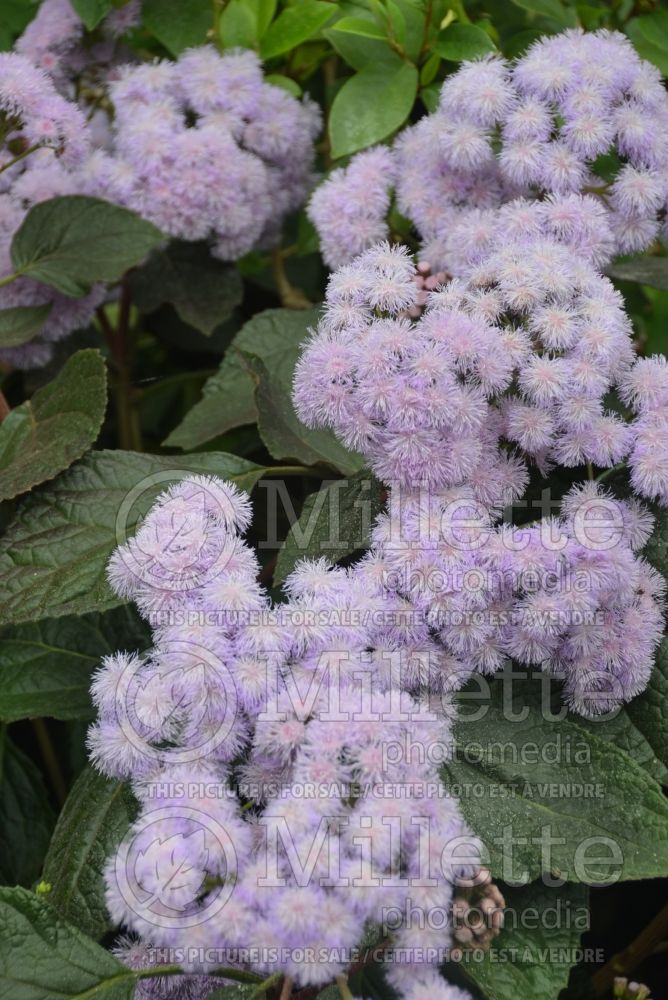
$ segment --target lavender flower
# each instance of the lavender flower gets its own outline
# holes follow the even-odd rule
[[[42,71],[36,68],[23,56],[15,53],[0,53],[0,110],[12,140],[24,150],[35,147],[52,148],[67,166],[80,165],[87,154],[89,148],[84,116],[78,107],[58,94],[48,76]],[[0,161],[0,166],[7,164],[15,155],[3,150]]]
[[[666,206],[665,170],[668,165],[668,100],[658,70],[640,59],[625,36],[604,30],[590,33],[573,30],[535,42],[524,56],[511,63],[494,56],[465,64],[444,82],[438,110],[402,132],[384,155],[390,166],[378,165],[369,178],[370,188],[382,190],[389,204],[388,184],[395,182],[398,209],[413,222],[423,244],[422,255],[433,265],[457,273],[457,241],[452,234],[453,225],[471,234],[480,227],[480,215],[520,197],[556,202],[555,217],[567,213],[566,229],[578,240],[584,236],[578,229],[595,229],[595,245],[591,249],[599,264],[617,254],[646,249],[659,233]],[[365,226],[354,215],[360,200],[353,181],[364,153],[354,157],[344,173],[337,171],[314,193],[311,212],[331,266],[344,264],[383,235],[386,211],[379,201],[365,239]],[[598,177],[597,160],[612,153],[621,164],[612,176]],[[572,196],[590,192],[591,197],[579,201]],[[329,249],[331,240],[336,240],[336,254]],[[341,220],[351,217],[347,229]]]
[[[633,425],[635,433],[633,448],[629,461],[633,487],[642,496],[655,500],[664,505],[668,504],[668,365],[664,356],[655,356],[637,360],[621,385],[622,397],[634,410],[637,415]]]
[[[84,79],[87,84],[97,86],[109,72],[123,50],[118,47],[117,40],[127,31],[139,23],[141,14],[141,0],[131,0],[112,10],[101,21],[97,30],[100,39],[84,39],[85,26],[68,0],[43,0],[35,16],[15,44],[15,50],[49,75],[63,94],[71,93],[73,81]],[[128,60],[132,58],[129,52],[125,53]]]
[[[78,192],[81,188],[80,176],[89,148],[88,129],[79,108],[56,93],[51,81],[41,70],[35,69],[23,56],[3,53],[0,57],[0,108],[10,132],[8,138],[11,147],[0,150],[0,166],[6,166],[0,175],[0,275],[11,275],[14,270],[10,257],[10,242],[29,208],[49,198]],[[0,351],[0,359],[17,368],[30,368],[44,365],[52,355],[52,344],[87,323],[104,297],[104,292],[99,286],[80,299],[69,298],[30,278],[20,278],[0,289],[0,308],[51,305],[50,311],[37,337],[25,345]]]
[[[379,667],[385,657],[397,661],[397,647],[379,621],[402,620],[407,603],[373,583],[373,572],[335,569],[323,560],[299,565],[286,583],[288,602],[273,608],[254,582],[257,565],[236,531],[248,524],[248,498],[218,480],[197,477],[182,481],[156,501],[136,537],[113,556],[109,576],[120,595],[135,597],[154,628],[154,648],[145,655],[121,654],[108,658],[93,680],[93,697],[101,716],[89,735],[93,760],[105,773],[133,778],[141,813],[106,869],[109,913],[158,949],[178,949],[195,986],[227,955],[256,954],[255,969],[264,974],[281,971],[301,985],[322,986],[344,971],[368,924],[391,925],[399,962],[405,948],[441,949],[449,931],[411,928],[410,907],[451,908],[453,883],[477,875],[479,846],[467,829],[454,799],[434,793],[441,784],[431,748],[447,754],[450,709],[443,698],[433,704],[393,682],[392,672]],[[436,965],[419,969],[425,990],[436,983]],[[126,959],[146,967],[147,959],[138,944]],[[428,873],[430,889],[421,889],[409,876]],[[414,818],[429,827],[429,840],[423,840]],[[465,996],[443,984],[443,997]],[[266,882],[275,864],[279,880]],[[468,861],[462,861],[461,845],[468,844]],[[402,753],[386,753],[388,741]],[[405,652],[419,653],[415,641]],[[249,660],[258,661],[254,677]]]
[[[430,291],[424,312],[413,322],[404,315],[416,298],[415,272],[404,248],[380,244],[331,275],[324,315],[295,369],[294,400],[297,412],[309,426],[331,426],[346,444],[361,450],[376,473],[390,488],[388,511],[373,527],[371,555],[357,568],[414,610],[412,632],[388,626],[396,643],[435,644],[443,650],[435,689],[451,690],[465,683],[473,670],[494,673],[510,658],[525,664],[539,664],[562,679],[566,703],[584,715],[607,711],[640,692],[647,683],[662,627],[663,582],[635,553],[650,536],[652,519],[634,500],[622,503],[590,484],[566,496],[562,517],[525,530],[494,526],[501,509],[521,496],[527,483],[527,464],[612,467],[630,454],[633,484],[641,495],[664,499],[666,487],[667,366],[662,358],[634,362],[630,326],[619,295],[593,265],[606,232],[595,211],[590,226],[570,228],[572,203],[515,201],[487,215],[470,243],[459,242],[461,277]],[[614,387],[639,415],[632,423],[605,409],[604,397]],[[587,534],[587,512],[603,507],[603,539]],[[527,586],[525,571],[557,582]],[[574,241],[570,249],[555,238],[555,227]],[[582,578],[582,592],[573,593],[570,580]],[[490,582],[466,587],[467,575]]]
[[[353,158],[349,166],[332,172],[324,183],[316,189],[309,204],[308,215],[320,235],[322,256],[332,270],[350,260],[368,247],[386,238],[388,234],[387,215],[390,202],[390,193],[394,178],[394,164],[390,149],[379,146],[363,152]]]
[[[44,72],[49,74],[58,84],[63,84],[67,78],[68,69],[66,63],[80,44],[84,31],[84,25],[72,7],[68,0],[44,0],[33,19],[15,44],[15,50]]]
[[[301,103],[281,89],[264,82],[258,58],[250,52],[219,54],[211,47],[187,50],[178,61],[126,67],[110,88],[115,110],[113,149],[109,152],[97,151],[89,161],[86,180],[88,191],[136,210],[170,235],[189,240],[211,239],[214,254],[227,260],[239,257],[257,245],[271,245],[277,239],[283,217],[303,202],[311,181],[313,142],[321,124],[316,106],[305,98]]]

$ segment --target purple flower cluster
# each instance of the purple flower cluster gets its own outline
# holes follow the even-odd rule
[[[98,73],[100,67],[108,66],[117,56],[116,39],[140,22],[141,0],[131,0],[110,11],[100,24],[98,29],[99,39],[84,43],[85,26],[68,0],[43,0],[35,16],[15,44],[15,50],[51,76],[57,86],[65,92],[70,92],[72,80],[88,70],[94,75]]]
[[[388,236],[387,216],[395,177],[394,159],[390,149],[380,146],[361,152],[352,159],[348,167],[334,170],[312,195],[308,208],[308,215],[320,235],[321,253],[327,265],[335,269]]]
[[[433,641],[431,688],[450,690],[462,686],[474,671],[493,674],[511,659],[523,665],[537,665],[563,682],[563,698],[572,709],[587,716],[609,712],[645,689],[663,629],[664,579],[637,554],[651,534],[654,518],[635,500],[619,501],[593,482],[574,487],[562,501],[560,518],[548,517],[525,527],[496,526],[488,506],[476,499],[472,487],[441,491],[392,489],[387,512],[376,523],[369,558],[388,588],[408,600],[424,633],[415,637],[422,647]]]
[[[525,664],[539,664],[564,679],[564,698],[575,710],[589,714],[605,711],[634,696],[646,686],[662,627],[663,582],[635,553],[648,539],[653,519],[634,501],[618,503],[591,484],[577,489],[565,499],[560,520],[545,519],[530,529],[494,528],[500,511],[523,496],[531,463],[544,473],[553,466],[609,468],[629,457],[636,493],[665,501],[668,411],[668,366],[662,358],[634,360],[630,326],[620,296],[595,267],[608,231],[595,205],[588,225],[586,199],[570,195],[570,200],[514,201],[494,212],[479,213],[477,230],[455,232],[462,276],[428,293],[425,309],[417,319],[408,318],[417,298],[416,271],[405,248],[382,243],[333,273],[319,329],[306,345],[294,374],[295,411],[310,426],[330,426],[347,446],[361,450],[375,473],[391,487],[388,514],[375,525],[371,558],[386,587],[408,600],[416,617],[416,642],[438,641],[447,653],[437,686],[458,687],[474,670],[495,671],[509,658]],[[612,389],[639,414],[630,422],[605,406]],[[579,528],[599,506],[603,508],[603,543]],[[462,582],[471,572],[478,583],[470,593]],[[525,570],[540,576],[526,585]],[[465,523],[479,526],[470,538]]]
[[[5,147],[0,150],[0,276],[12,274],[9,250],[12,238],[28,209],[40,201],[70,193],[94,195],[129,208],[160,226],[167,235],[189,240],[209,239],[214,255],[233,260],[257,246],[271,246],[279,241],[283,217],[303,202],[312,183],[313,142],[320,126],[319,108],[307,98],[300,102],[281,88],[265,83],[257,56],[248,51],[220,55],[211,47],[191,49],[176,62],[118,64],[117,38],[139,15],[135,1],[111,12],[100,27],[102,42],[87,47],[81,42],[84,27],[67,0],[47,0],[17,43],[18,53],[0,55],[0,113],[6,135]],[[79,300],[69,299],[31,279],[21,278],[0,289],[0,308],[51,305],[51,309],[38,335],[25,345],[0,350],[0,359],[16,368],[44,366],[52,355],[54,342],[86,324],[105,297],[101,286]],[[106,109],[97,109],[88,125],[80,107],[60,95],[73,91],[70,76],[89,81],[79,87],[81,101],[109,92],[114,106],[113,127]]]
[[[668,197],[666,170],[668,163],[668,99],[658,70],[640,58],[624,35],[603,31],[585,33],[575,30],[537,41],[514,64],[493,56],[465,64],[444,83],[438,110],[401,133],[390,150],[383,151],[393,165],[387,171],[378,150],[378,175],[367,184],[389,196],[388,186],[395,180],[398,209],[412,221],[425,244],[444,242],[452,225],[460,218],[465,226],[472,211],[493,208],[517,197],[544,198],[591,192],[606,214],[611,235],[607,256],[645,249],[658,236]],[[371,227],[376,235],[386,224],[379,202],[370,228],[365,214],[355,215],[364,198],[353,184],[348,192],[336,173],[316,192],[310,213],[322,240],[327,259],[343,264],[372,242]],[[605,156],[618,165],[603,177],[595,173]],[[439,261],[457,274],[456,261]],[[346,170],[353,177],[356,170],[356,157]],[[341,217],[349,218],[347,230],[338,224]],[[424,258],[434,263],[425,249]]]
[[[78,193],[81,188],[79,177],[89,153],[89,136],[84,118],[78,107],[58,94],[49,78],[19,54],[1,54],[0,59],[0,109],[8,132],[0,156],[0,199],[0,276],[11,275],[14,270],[10,257],[11,242],[28,209],[37,203],[56,196]],[[30,278],[19,278],[0,289],[0,308],[50,305],[50,309],[38,336],[25,345],[0,350],[0,360],[21,369],[44,365],[51,357],[54,343],[88,322],[105,295],[99,287],[80,299],[69,298]]]
[[[0,154],[0,167],[5,166],[20,153],[33,148],[50,148],[68,167],[80,165],[90,150],[84,116],[78,107],[57,93],[50,78],[23,56],[16,53],[0,53],[0,116],[2,120],[5,147]]]
[[[93,763],[109,775],[131,779],[141,806],[139,817],[105,870],[110,914],[154,947],[171,950],[189,972],[205,975],[218,965],[249,966],[265,974],[282,971],[298,984],[320,986],[345,971],[369,926],[383,926],[404,965],[391,972],[404,997],[435,995],[445,1000],[464,1000],[467,996],[438,978],[437,964],[451,938],[452,884],[478,878],[480,848],[463,821],[456,800],[446,796],[437,767],[449,754],[451,708],[446,696],[428,700],[419,694],[434,643],[419,649],[406,598],[381,586],[373,560],[348,571],[321,561],[300,563],[286,582],[287,603],[273,606],[258,582],[256,557],[237,534],[249,521],[248,497],[219,480],[196,477],[182,481],[158,498],[136,536],[114,553],[108,578],[119,596],[132,597],[153,626],[153,647],[143,655],[120,653],[107,658],[93,680],[93,697],[100,716],[88,735]],[[443,926],[429,926],[414,917],[421,912],[442,912]],[[433,961],[416,959],[431,950]]]
[[[633,449],[629,458],[632,485],[638,494],[655,500],[664,505],[668,505],[668,365],[665,356],[654,356],[638,360],[621,385],[622,399],[629,404],[637,415],[633,424],[634,434]]]
[[[265,83],[258,58],[250,51],[221,54],[207,46],[188,50],[178,60],[126,67],[109,89],[115,110],[113,149],[95,151],[88,164],[86,182],[89,192],[133,209],[159,226],[166,234],[186,240],[210,239],[214,255],[233,260],[258,245],[272,245],[277,239],[283,217],[302,203],[312,182],[313,142],[320,128],[319,108],[306,98],[300,102],[281,88]]]
[[[72,7],[68,0],[44,0],[33,19],[15,44],[15,50],[37,67],[47,73],[60,84],[65,80],[65,74],[70,71],[66,63],[79,46],[84,32],[84,24]]]
[[[317,333],[306,347],[295,371],[296,413],[310,426],[331,426],[348,446],[362,451],[379,477],[389,482],[426,483],[436,488],[476,483],[479,476],[487,484],[486,502],[508,502],[524,490],[523,462],[499,446],[503,438],[544,469],[555,463],[574,467],[590,461],[604,468],[622,460],[632,448],[633,428],[604,407],[604,396],[629,373],[634,358],[629,323],[619,295],[586,259],[553,238],[552,203],[513,202],[459,242],[464,276],[429,293],[424,313],[413,323],[404,314],[415,303],[415,268],[404,248],[379,244],[333,274],[328,287],[325,312]],[[579,226],[580,243],[587,237]]]

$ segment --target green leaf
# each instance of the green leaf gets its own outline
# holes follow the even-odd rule
[[[237,269],[212,257],[206,244],[172,241],[166,249],[155,252],[143,267],[132,273],[129,280],[133,301],[142,312],[151,312],[166,302],[172,304],[182,320],[208,337],[219,325],[228,319],[242,299],[242,282]]]
[[[588,894],[585,886],[568,884],[560,888],[550,888],[538,882],[525,887],[503,890],[507,905],[514,915],[513,925],[503,930],[490,951],[483,954],[465,954],[460,967],[465,977],[482,991],[487,1000],[508,1000],[513,997],[555,999],[567,984],[570,968],[576,961],[570,957],[577,950],[582,933],[588,929],[589,909],[587,905]],[[542,918],[546,911],[561,913],[561,918]],[[507,961],[498,961],[498,955],[513,956]]]
[[[418,71],[412,64],[403,63],[395,70],[388,73],[386,67],[368,67],[347,80],[338,92],[333,102],[329,120],[329,131],[332,148],[332,156],[336,159],[372,145],[387,137],[402,125],[412,110],[418,84]]]
[[[668,804],[660,788],[643,767],[607,738],[604,720],[597,723],[597,735],[570,716],[559,721],[545,717],[540,676],[519,682],[504,675],[491,682],[491,697],[475,701],[475,715],[461,717],[455,728],[454,758],[444,766],[444,778],[453,795],[459,790],[461,808],[472,829],[483,839],[490,853],[492,873],[508,881],[524,881],[536,878],[547,869],[569,881],[608,882],[617,872],[625,879],[653,878],[668,875]],[[549,858],[542,856],[541,837],[548,834],[558,840],[549,849]],[[521,838],[511,846],[506,837]]]
[[[668,75],[668,12],[659,10],[639,17],[633,18],[625,25],[624,29],[641,57],[650,61],[659,68],[663,75]]]
[[[106,371],[104,361],[97,350],[87,349],[72,355],[54,380],[36,391],[32,398],[10,412],[0,426],[0,500],[14,497],[29,490],[35,485],[53,478],[87,451],[98,436],[106,408]]]
[[[392,0],[391,5],[397,16],[397,20],[401,20],[401,43],[409,59],[414,63],[418,63],[422,54],[425,29],[425,12],[415,0]],[[392,18],[396,28],[395,18],[393,13]]]
[[[71,0],[71,5],[81,19],[88,30],[92,31],[108,13],[112,8],[112,0]]]
[[[241,985],[233,986],[229,985],[215,991],[207,995],[206,1000],[260,1000],[261,997],[267,994],[263,991],[259,991],[257,987],[248,985]]]
[[[643,551],[645,558],[664,576],[668,575],[668,509],[654,505],[652,512],[655,518],[654,531]]]
[[[577,13],[583,27],[588,30],[594,30],[603,27],[608,18],[609,14],[608,10],[604,7],[597,7],[587,4],[577,3]],[[617,16],[620,16],[621,12],[620,10]]]
[[[438,54],[434,52],[429,57],[420,70],[420,84],[422,88],[429,86],[434,80],[440,67],[441,60]]]
[[[101,614],[95,613],[79,616],[69,616],[2,628],[0,632],[3,654],[0,664],[0,720],[7,722],[36,717],[50,717],[64,720],[92,718],[93,713],[90,692],[91,676],[103,657],[119,649],[144,649],[150,645],[150,633],[147,625],[137,614],[133,606],[126,605]]]
[[[383,507],[383,486],[367,471],[363,471],[347,480],[339,480],[327,485],[306,498],[299,518],[293,525],[279,553],[274,574],[274,586],[280,584],[293,569],[299,559],[326,557],[332,562],[336,562],[360,549],[368,547],[370,530],[373,522]]]
[[[388,73],[398,71],[403,64],[401,57],[390,48],[386,37],[378,39],[367,36],[361,36],[345,31],[339,31],[339,21],[323,33],[335,50],[344,60],[348,65],[357,70],[363,70],[369,67],[379,68],[383,65]]]
[[[28,886],[38,878],[55,820],[41,773],[32,760],[14,745],[7,735],[6,726],[0,732],[0,881],[4,884],[20,884]]]
[[[17,307],[0,310],[0,347],[4,348],[20,346],[32,340],[40,331],[52,308],[52,302],[45,305],[30,307]]]
[[[274,18],[277,6],[277,0],[246,0],[253,8],[255,12],[257,27],[257,37],[262,38]]]
[[[655,706],[647,705],[652,696],[649,689],[640,696],[629,703],[612,718],[605,721],[603,731],[601,722],[596,720],[578,719],[579,724],[597,736],[602,734],[637,762],[657,781],[662,784],[668,783],[668,756],[660,754],[654,747],[655,740],[661,741],[665,727],[656,727],[656,718],[653,726],[649,724],[649,719],[644,718],[644,713],[648,708],[650,716]],[[668,688],[668,679],[657,664],[654,669],[651,682],[660,687],[662,679],[664,688]],[[639,708],[638,702],[645,706],[645,710]],[[666,697],[668,690],[661,693]]]
[[[335,5],[317,0],[303,0],[299,4],[284,9],[266,31],[262,39],[260,51],[263,59],[271,59],[296,47],[318,33],[336,13]]]
[[[291,78],[280,74],[268,74],[264,76],[266,83],[279,87],[287,91],[295,97],[300,98],[303,92],[301,88],[297,82]]]
[[[433,46],[434,51],[444,59],[455,62],[466,60],[472,60],[497,50],[490,37],[483,29],[472,24],[454,24],[440,32]]]
[[[668,710],[668,638],[665,634],[656,654],[654,666],[646,690],[626,706],[626,710],[633,723],[644,735],[660,761],[668,767],[668,729],[665,724],[666,714]],[[664,576],[668,576],[668,509],[655,504],[652,509],[655,519],[654,530],[642,553],[649,563]]]
[[[668,639],[664,638],[658,652],[648,686],[642,694],[627,705],[625,711],[636,729],[641,732],[664,767],[668,769],[668,728],[665,721],[668,710]],[[662,780],[667,784],[665,770]]]
[[[32,207],[14,236],[11,245],[11,259],[16,272],[39,280],[70,296],[82,296],[98,281],[111,282],[118,280],[128,268],[141,262],[164,238],[156,227],[132,212],[100,199],[74,195],[68,195],[47,200]]]
[[[564,27],[575,27],[577,23],[577,13],[573,7],[567,7],[558,0],[511,0],[515,5],[536,15],[547,18],[555,22]]]
[[[35,15],[35,8],[29,0],[3,0],[2,7],[2,19],[0,19],[0,50],[6,50],[11,48],[17,36],[21,34],[25,28]]]
[[[109,857],[114,854],[137,812],[137,803],[128,785],[105,778],[89,766],[80,775],[72,788],[57,822],[44,864],[43,879],[52,886],[47,898],[62,917],[93,938],[98,939],[113,927],[104,902],[103,869]]]
[[[326,464],[346,474],[351,474],[359,470],[363,464],[362,456],[349,451],[341,445],[329,430],[311,430],[300,421],[294,410],[291,397],[291,383],[277,376],[275,372],[269,369],[261,358],[251,354],[245,354],[246,363],[256,383],[255,400],[258,413],[258,430],[267,449],[273,458],[297,460],[307,465]]]
[[[93,1000],[132,1000],[137,974],[123,965],[106,950],[59,917],[50,905],[27,890],[18,888],[0,888],[0,998],[6,1000],[63,1000],[67,998]]]
[[[335,29],[338,32],[348,33],[359,36],[380,39],[387,41],[387,32],[373,20],[362,17],[349,16],[342,18],[336,22]]]
[[[611,278],[628,281],[668,291],[668,257],[660,257],[643,255],[633,259],[614,263],[607,268],[606,272]]]
[[[252,49],[256,47],[257,39],[257,20],[254,12],[244,0],[231,0],[223,10],[219,24],[219,37],[224,48],[234,48],[238,47]]]
[[[214,452],[179,456],[158,456],[120,451],[92,452],[50,484],[33,492],[19,506],[15,517],[0,542],[0,573],[4,579],[0,601],[0,624],[20,623],[42,618],[106,610],[124,603],[111,592],[105,579],[105,568],[112,551],[134,530],[140,518],[145,515],[157,495],[175,481],[190,473],[215,475],[232,480],[243,489],[251,490],[265,469],[232,455]]]
[[[420,94],[420,98],[427,110],[430,114],[435,112],[439,106],[442,83],[436,82],[421,89]]]
[[[147,0],[142,1],[143,25],[174,55],[178,55],[188,47],[205,43],[213,20],[211,0]]]
[[[222,362],[219,370],[204,386],[203,397],[188,413],[183,421],[166,439],[164,445],[186,449],[198,447],[236,427],[256,422],[258,417],[254,396],[254,383],[242,359],[242,351],[256,355],[288,385],[291,381],[294,367],[310,329],[318,323],[319,309],[306,310],[272,309],[259,313],[243,326],[232,342]]]
[[[256,49],[260,38],[264,35],[272,20],[276,10],[277,0],[232,0],[224,5],[219,24],[219,37],[224,48],[229,48],[237,46]]]

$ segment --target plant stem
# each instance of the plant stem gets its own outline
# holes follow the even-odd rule
[[[20,277],[20,272],[15,272],[0,278],[0,288],[8,285],[19,277]]]
[[[458,19],[463,24],[470,24],[471,20],[467,15],[464,4],[461,0],[451,0],[449,6]]]
[[[605,470],[599,474],[596,478],[596,482],[600,483],[604,481],[609,478],[617,472],[621,471],[626,468],[626,463],[622,462]]]
[[[67,786],[45,722],[40,718],[36,718],[31,721],[40,750],[58,803],[62,807],[67,799]]]
[[[587,462],[587,468],[588,480],[590,481],[594,481],[595,479],[593,468],[593,466],[591,462]]]
[[[11,408],[2,390],[0,390],[0,423],[8,416],[11,411]]]
[[[279,1000],[289,1000],[292,995],[293,987],[293,981],[288,975],[284,979],[281,991]]]
[[[274,467],[268,467],[262,477],[272,474],[279,476],[320,475],[309,467],[303,466],[278,466]]]
[[[431,23],[433,14],[433,0],[428,0],[425,11],[425,18],[422,42],[420,52],[420,58],[429,49],[429,35],[431,27]]]
[[[292,309],[305,309],[310,308],[312,304],[300,289],[293,287],[290,283],[285,270],[283,255],[279,247],[272,250],[271,259],[272,273],[277,292],[284,307]]]
[[[38,143],[28,148],[0,167],[0,174],[7,170],[28,156],[42,147],[42,145]]]
[[[655,949],[668,935],[668,905],[666,905],[631,943],[626,949],[615,955],[601,968],[592,977],[592,984],[594,991],[598,994],[604,994],[610,989],[616,976],[625,976],[630,973],[647,957],[653,953]]]
[[[118,428],[119,445],[123,449],[142,451],[143,447],[139,418],[135,404],[135,396],[131,381],[130,316],[131,300],[129,290],[125,284],[121,288],[117,329],[114,330],[103,307],[98,308],[97,316],[109,347],[115,371],[115,400]]]
[[[122,983],[131,983],[142,979],[159,978],[168,976],[187,975],[180,965],[172,965],[156,966],[138,970],[129,969],[102,981],[81,993],[72,996],[72,1000],[93,1000],[110,989],[115,990],[116,986]],[[264,985],[259,976],[238,969],[218,968],[207,974],[246,984],[256,985],[254,984]]]
[[[222,49],[222,40],[220,34],[220,25],[223,12],[227,4],[228,0],[213,0],[213,25],[207,35],[211,39],[218,49]]]
[[[349,987],[347,977],[344,975],[338,975],[336,978],[336,983],[342,1000],[354,1000],[353,995]]]

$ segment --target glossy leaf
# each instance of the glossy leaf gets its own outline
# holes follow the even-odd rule
[[[142,10],[143,24],[172,54],[177,55],[188,47],[206,43],[207,33],[212,24],[212,4],[210,0],[142,0]]]
[[[433,45],[434,51],[444,59],[455,62],[474,59],[496,51],[496,47],[490,37],[483,29],[471,24],[460,24],[454,23],[440,33]]]
[[[387,40],[387,32],[375,21],[367,18],[350,16],[342,18],[336,22],[335,29],[338,32],[342,32],[364,37]]]
[[[668,12],[664,10],[658,10],[638,17],[632,18],[626,25],[624,29],[641,57],[648,60],[658,67],[664,75],[668,75]]]
[[[260,51],[263,59],[271,59],[296,47],[319,32],[331,19],[335,13],[334,5],[317,0],[303,0],[298,5],[284,8],[276,19],[266,31],[262,39]]]
[[[537,16],[546,18],[555,22],[562,27],[574,27],[577,23],[577,15],[574,7],[567,6],[560,0],[511,0],[515,5]]]
[[[418,84],[418,73],[416,67],[408,63],[402,63],[396,70],[388,73],[385,68],[368,67],[346,81],[335,97],[330,114],[329,129],[333,157],[336,159],[372,145],[386,138],[403,125],[413,106]]]

